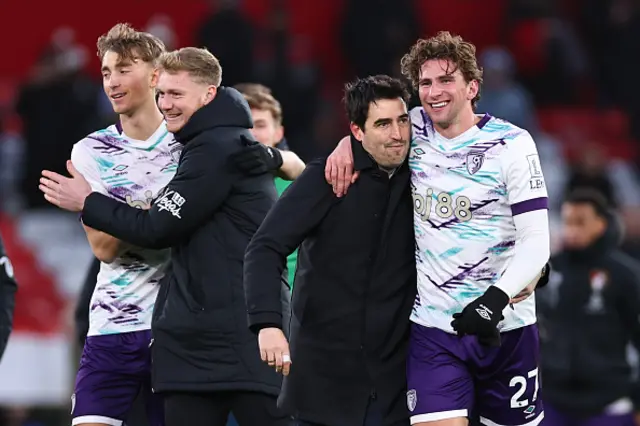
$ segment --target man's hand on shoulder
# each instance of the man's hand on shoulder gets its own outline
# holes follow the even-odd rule
[[[341,197],[346,194],[348,187],[356,181],[359,176],[359,172],[354,170],[354,161],[351,146],[351,136],[346,136],[340,141],[338,145],[327,159],[325,169],[325,177],[328,183],[332,185],[333,190],[337,197]]]
[[[237,168],[246,173],[252,175],[258,175],[270,172],[274,172],[282,167],[283,161],[282,155],[277,148],[269,147],[249,138],[242,136],[243,148],[230,156],[230,160]]]

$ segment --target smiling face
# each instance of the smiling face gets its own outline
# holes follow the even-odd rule
[[[423,108],[438,128],[445,129],[459,122],[461,116],[474,116],[472,102],[478,93],[479,87],[478,82],[474,80],[467,82],[461,72],[452,61],[443,59],[432,59],[424,62],[420,68],[419,83],[419,95]]]
[[[152,64],[144,61],[135,55],[131,55],[131,59],[121,58],[119,54],[108,50],[103,57],[101,70],[103,79],[103,88],[111,103],[115,113],[123,115],[133,115],[138,108],[154,98],[154,91],[157,80],[157,73]]]
[[[217,92],[216,87],[212,85],[192,77],[189,72],[184,70],[175,72],[162,71],[160,74],[157,87],[158,95],[158,106],[162,112],[166,120],[167,128],[170,132],[176,132],[183,128],[194,113],[199,109],[213,100]]]
[[[410,140],[410,123],[406,103],[400,97],[395,99],[380,99],[370,103],[366,120],[363,128],[354,123],[351,124],[351,129],[356,139],[362,142],[364,148],[382,168],[392,169],[398,167],[404,162],[408,152]]]

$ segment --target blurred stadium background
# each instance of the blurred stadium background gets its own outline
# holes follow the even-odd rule
[[[380,73],[399,75],[399,59],[416,38],[447,29],[475,43],[486,76],[478,112],[488,111],[531,131],[538,145],[552,203],[553,223],[556,231],[558,207],[566,190],[582,184],[600,188],[620,211],[626,225],[625,249],[640,258],[640,177],[637,169],[640,134],[640,85],[636,84],[640,58],[640,0],[324,0],[320,2],[308,0],[134,0],[91,3],[79,0],[40,2],[1,0],[3,23],[0,28],[4,54],[0,69],[0,229],[19,280],[14,332],[0,367],[0,406],[4,414],[0,425],[67,425],[77,352],[71,311],[92,256],[76,217],[49,207],[37,189],[41,169],[62,171],[74,143],[89,132],[113,122],[114,117],[101,87],[95,39],[117,22],[127,22],[160,36],[171,49],[188,45],[205,46],[221,60],[224,85],[253,81],[269,85],[283,104],[287,140],[291,148],[307,161],[332,149],[348,129],[340,103],[342,83],[356,75]],[[554,250],[558,248],[557,232],[553,232]]]

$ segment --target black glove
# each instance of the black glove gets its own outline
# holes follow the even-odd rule
[[[283,162],[282,155],[278,149],[266,146],[256,141],[243,136],[242,140],[244,147],[239,151],[230,156],[230,161],[240,170],[251,175],[258,175],[278,170],[282,166]]]
[[[494,286],[490,286],[484,294],[470,303],[459,313],[454,314],[451,325],[459,336],[470,335],[476,335],[480,343],[486,346],[500,346],[500,334],[497,328],[498,323],[504,318],[502,312],[509,302],[510,298],[505,292]]]
[[[541,277],[539,279],[536,286],[536,290],[544,287],[548,284],[551,270],[552,266],[550,262],[548,262],[543,268]]]

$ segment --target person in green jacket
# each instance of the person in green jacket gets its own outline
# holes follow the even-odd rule
[[[283,157],[283,167],[279,170],[274,182],[279,196],[283,193],[293,180],[301,174],[305,167],[305,163],[293,152],[289,150],[284,139],[284,128],[282,124],[282,109],[280,103],[273,95],[270,89],[264,85],[252,83],[243,83],[233,87],[243,94],[250,107],[254,125],[251,131],[255,139],[262,144],[278,149]],[[298,249],[288,257],[287,262],[289,285],[293,289]]]

